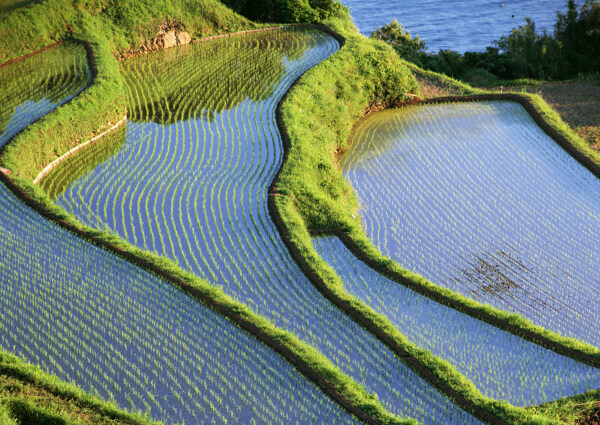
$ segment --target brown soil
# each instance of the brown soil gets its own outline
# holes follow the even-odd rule
[[[592,80],[588,81],[576,81],[544,83],[539,85],[522,87],[507,87],[505,91],[520,91],[524,88],[527,92],[540,94],[549,105],[558,112],[563,120],[570,126],[596,150],[600,152],[600,80]]]
[[[423,74],[419,75],[420,74],[413,73],[420,87],[421,93],[421,97],[425,99],[430,99],[439,97],[443,97],[459,95],[465,95],[464,90],[456,87],[448,86],[436,80],[427,78],[427,76]]]
[[[64,41],[65,40],[60,40],[37,50],[29,53],[25,55],[15,58],[12,59],[2,63],[0,63],[0,68],[6,67],[18,62],[28,59],[30,57],[50,49],[59,45],[63,43]]]
[[[187,44],[191,43],[191,36],[186,30],[182,22],[175,20],[166,19],[165,21],[160,24],[158,31],[155,36],[126,51],[118,51],[114,53],[117,59],[121,60],[147,53]]]
[[[577,422],[577,425],[600,425],[600,407],[598,407],[591,411],[586,413],[587,414],[582,415],[581,420]],[[600,404],[600,400],[598,403]]]

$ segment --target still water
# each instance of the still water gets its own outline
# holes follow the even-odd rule
[[[391,0],[384,2],[373,0],[341,0],[343,4],[349,8],[356,25],[362,33],[368,36],[371,32],[395,19],[414,36],[417,35],[426,41],[426,50],[436,52],[440,49],[448,49],[461,52],[470,51],[483,51],[502,36],[510,33],[511,29],[525,24],[525,17],[533,18],[539,33],[544,29],[552,33],[557,11],[565,13],[567,9],[567,0],[454,0],[450,1],[428,0]],[[582,4],[583,0],[577,0],[577,5]]]

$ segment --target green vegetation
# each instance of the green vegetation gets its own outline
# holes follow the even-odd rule
[[[0,85],[6,88],[0,95],[0,147],[20,130],[45,114],[45,103],[59,104],[75,96],[91,82],[91,73],[85,48],[81,43],[65,42],[31,57],[3,67],[0,73]],[[25,107],[25,102],[39,104],[39,107]],[[37,87],[36,91],[29,90],[30,87]],[[19,106],[20,112],[16,111]]]
[[[0,62],[24,55],[67,37],[78,38],[90,43],[90,59],[94,73],[94,83],[83,95],[76,98],[67,109],[60,108],[41,120],[34,130],[29,128],[15,138],[5,153],[2,162],[4,167],[15,170],[18,176],[33,178],[49,163],[76,145],[103,131],[109,123],[116,123],[126,112],[123,80],[113,51],[120,55],[137,50],[161,30],[169,29],[186,30],[195,38],[243,29],[257,28],[255,24],[236,14],[215,0],[196,2],[187,0],[177,1],[95,1],[88,5],[74,0],[53,0],[30,5],[14,11],[8,15],[0,16]]]
[[[410,31],[404,31],[400,23],[395,19],[392,22],[372,32],[370,38],[384,41],[395,49],[402,59],[412,63],[419,62],[420,54],[425,50],[425,40],[422,40],[417,36],[413,38],[410,33]]]
[[[11,12],[17,9],[39,1],[41,0],[0,0],[0,16]]]
[[[129,120],[136,122],[152,121],[165,126],[201,117],[211,120],[218,114],[234,107],[248,99],[254,102],[265,100],[272,96],[277,84],[286,73],[286,67],[280,58],[285,55],[289,61],[300,59],[308,45],[297,45],[301,39],[294,37],[294,32],[274,29],[240,36],[213,40],[196,45],[172,49],[127,61],[122,64],[122,72],[125,79]]]
[[[66,188],[76,180],[94,169],[99,165],[114,155],[122,148],[125,141],[126,129],[126,124],[125,124],[110,134],[103,137],[91,146],[80,150],[54,170],[47,176],[40,181],[40,185],[48,195],[50,199],[54,199],[65,191]]]
[[[9,399],[4,402],[4,406],[11,418],[18,423],[33,424],[64,425],[69,425],[74,423],[65,415],[63,415],[50,411],[46,408],[41,408],[33,404],[29,400],[21,399]]]
[[[338,22],[329,20],[327,24],[347,37],[347,42],[337,55],[309,71],[289,94],[282,106],[282,116],[290,138],[289,155],[273,188],[277,210],[284,223],[284,234],[288,233],[290,245],[299,253],[294,257],[308,263],[306,271],[318,274],[317,278],[331,293],[330,300],[339,300],[334,304],[348,306],[347,311],[357,312],[353,317],[364,317],[396,345],[407,351],[438,378],[479,408],[501,417],[508,422],[520,423],[541,421],[539,417],[527,417],[522,410],[484,398],[477,390],[449,365],[426,352],[418,350],[401,335],[388,320],[346,293],[341,281],[333,271],[315,252],[307,229],[323,229],[340,228],[354,236],[364,233],[356,218],[356,201],[337,167],[334,154],[344,149],[351,128],[348,124],[372,109],[373,105],[389,104],[407,98],[406,93],[418,91],[407,71],[405,80],[398,84],[396,74],[388,73],[384,64],[378,66],[380,86],[372,86],[368,75],[363,79],[359,71],[361,58],[353,58],[354,54],[372,49],[383,53],[383,44],[363,45],[372,42],[363,39],[355,40]],[[395,56],[388,53],[387,60],[393,61]],[[385,86],[391,81],[396,81],[392,87]],[[370,242],[363,235],[363,241],[370,246]],[[392,69],[407,69],[396,65]],[[516,318],[511,314],[510,321]]]
[[[324,284],[343,305],[347,305],[374,323],[401,346],[405,346],[403,338],[386,319],[345,294],[342,283],[329,267],[315,254],[306,229],[325,229],[338,228],[347,233],[359,249],[383,269],[393,270],[396,274],[452,301],[453,308],[461,309],[460,305],[466,306],[475,317],[488,316],[499,320],[489,319],[494,324],[504,323],[517,335],[528,334],[530,340],[537,341],[539,335],[546,340],[588,356],[592,362],[600,357],[595,347],[562,337],[535,326],[519,316],[485,307],[438,287],[402,269],[379,253],[365,236],[357,221],[356,201],[351,190],[347,186],[335,162],[335,153],[343,150],[350,130],[347,124],[372,109],[373,104],[381,103],[381,98],[374,92],[362,98],[361,81],[356,72],[350,75],[338,74],[341,81],[332,77],[332,69],[344,70],[343,64],[353,64],[347,56],[338,63],[334,62],[353,46],[350,40],[337,56],[310,71],[290,93],[284,104],[282,113],[290,138],[289,155],[274,189],[278,211],[284,222],[284,234],[289,232],[290,244],[308,264],[308,270],[317,273]],[[521,421],[521,413],[481,398],[471,386],[464,383],[451,368],[443,369],[439,376],[484,409],[493,411],[508,421]],[[572,135],[560,119],[540,98],[532,97],[533,104],[546,120],[573,144],[589,154],[589,150],[577,137]],[[474,93],[478,91],[442,76],[414,68],[421,76],[460,93]],[[354,103],[341,95],[348,84],[352,85]],[[422,361],[433,369],[440,370],[439,361],[431,358]],[[399,93],[411,92],[408,86],[399,85]],[[335,22],[326,22],[343,34],[343,28],[336,27]]]
[[[349,407],[354,407],[357,414],[367,414],[375,419],[376,423],[393,424],[413,424],[414,421],[398,419],[386,411],[377,399],[373,397],[354,381],[345,375],[324,356],[312,347],[298,339],[295,335],[277,328],[269,321],[251,311],[248,307],[226,295],[223,291],[190,273],[184,271],[171,260],[132,246],[115,235],[83,226],[63,210],[52,203],[42,189],[25,179],[18,179],[17,182],[38,207],[42,213],[77,235],[153,273],[174,285],[252,334],[281,355],[317,382],[320,387],[325,386],[333,390],[329,395],[338,394],[349,403]]]
[[[160,30],[186,30],[193,38],[197,38],[255,28],[256,24],[233,12],[217,0],[203,0],[199,1],[185,0],[147,0],[135,1],[93,0],[86,2],[75,0],[50,0],[30,5],[0,16],[0,61],[5,61],[34,51],[64,38],[73,37],[89,41],[102,40],[111,54],[115,51],[118,56],[137,50],[158,34]],[[94,35],[93,39],[89,39],[90,32]]]
[[[600,151],[600,80],[596,78],[550,82],[545,82],[537,80],[530,80],[524,79],[520,80],[504,81],[504,91],[526,92],[540,95],[548,105],[552,107],[569,126],[596,151]]]
[[[73,147],[110,127],[110,123],[116,123],[126,112],[123,94],[123,82],[117,64],[104,40],[91,30],[86,38],[91,41],[91,48],[95,56],[90,57],[92,69],[95,75],[92,85],[81,95],[72,100],[68,107],[61,107],[39,120],[35,127],[28,127],[12,140],[6,149],[2,161],[4,167],[15,171],[16,175],[33,179],[47,165]]]
[[[338,43],[330,36],[310,27],[269,31],[269,38],[260,33],[244,34],[210,41],[181,49],[177,61],[187,66],[179,68],[163,86],[147,85],[147,68],[169,69],[170,51],[134,58],[125,63],[131,109],[143,112],[132,121],[125,148],[95,171],[77,182],[55,201],[86,224],[101,229],[106,225],[137,247],[176,259],[181,267],[211,281],[264,317],[271,317],[274,323],[310,343],[343,371],[372,391],[391,412],[401,417],[411,417],[425,423],[433,417],[446,423],[451,420],[460,424],[478,422],[421,379],[369,333],[329,306],[329,302],[318,293],[289,256],[285,245],[278,239],[267,209],[239,208],[239,199],[246,205],[264,205],[266,189],[276,172],[283,154],[272,113],[267,116],[261,111],[273,111],[290,84],[301,72],[338,49]],[[229,69],[246,71],[246,57],[251,56],[271,62],[269,51],[289,44],[291,50],[284,50],[287,71],[271,96],[257,103],[247,101],[221,112],[221,105],[233,98],[220,86],[232,77]],[[211,84],[205,91],[218,94],[217,100],[207,95],[204,106],[211,108],[202,116],[189,111],[197,108],[188,88],[202,87]],[[250,79],[240,91],[254,98],[256,92],[272,92],[270,79]],[[145,99],[154,99],[155,86],[165,93],[174,93],[155,107]],[[214,63],[211,51],[216,46],[230,53],[222,55],[225,61]],[[169,116],[167,127],[147,120]],[[224,76],[222,80],[206,78],[211,72]],[[287,295],[297,291],[305,295],[291,300]],[[360,347],[350,359],[342,353]],[[118,211],[130,211],[126,221]],[[275,65],[272,69],[274,76],[281,74]],[[263,178],[258,170],[268,171]],[[170,210],[168,204],[181,206]],[[297,51],[306,52],[301,58]],[[218,199],[219,209],[213,207]],[[383,359],[372,363],[374,357]]]
[[[346,403],[358,415],[364,417],[366,412],[377,419],[371,419],[376,423],[410,423],[410,421],[401,421],[388,413],[375,398],[333,366],[331,362],[305,343],[301,343],[290,334],[279,330],[263,319],[255,315],[246,307],[236,302],[231,309],[221,304],[216,300],[189,284],[190,279],[197,281],[208,294],[214,294],[216,289],[201,281],[196,277],[189,274],[185,274],[173,263],[148,253],[136,250],[137,256],[128,251],[128,244],[114,246],[123,243],[120,239],[106,233],[90,230],[86,232],[77,232],[76,228],[67,226],[74,232],[128,258],[133,262],[142,263],[154,272],[162,275],[165,279],[173,281],[178,272],[184,275],[188,284],[184,284],[182,279],[176,284],[211,305],[221,313],[231,318],[243,327],[249,330],[275,349],[308,375],[322,387],[327,389],[342,404]],[[33,194],[41,195],[40,189],[31,185],[29,178],[19,177],[16,172],[14,179]],[[53,208],[47,197],[43,195],[37,200],[44,203],[49,208]],[[66,113],[76,104],[74,100],[60,111]],[[265,325],[276,333],[269,336],[265,334]],[[30,127],[28,131],[35,128],[44,123],[44,119]],[[70,220],[62,211],[55,209],[66,220]],[[294,346],[291,341],[297,341],[299,345]],[[94,239],[95,235],[104,239]],[[245,311],[252,316],[244,316]],[[52,113],[48,119],[56,114]],[[148,261],[149,256],[152,260]]]
[[[575,425],[585,423],[593,424],[593,414],[597,422],[600,412],[600,390],[596,390],[565,399],[559,400],[554,402],[532,407],[529,410],[537,412],[546,416],[555,418],[565,425]]]
[[[343,6],[339,3],[332,0],[224,0],[224,3],[231,7],[235,11],[252,20],[262,22],[288,22],[292,23],[307,22],[317,22],[323,19],[331,16],[342,10]]]
[[[266,14],[254,18],[299,21],[322,21],[347,38],[343,49],[330,60],[309,71],[287,98],[281,111],[290,138],[291,150],[273,192],[279,212],[283,218],[292,244],[336,298],[377,328],[373,331],[387,338],[410,355],[413,367],[449,392],[465,399],[463,406],[474,406],[482,416],[488,411],[510,423],[550,424],[554,421],[481,396],[472,385],[446,363],[411,345],[386,319],[347,294],[340,279],[315,253],[307,229],[339,228],[344,230],[373,261],[447,298],[526,330],[591,356],[598,356],[597,350],[557,336],[533,326],[520,318],[477,305],[401,270],[375,250],[356,220],[357,201],[336,165],[334,154],[344,149],[354,122],[367,112],[407,100],[421,91],[410,69],[419,79],[447,89],[451,93],[474,93],[472,89],[457,82],[405,63],[383,42],[361,38],[352,26],[345,10],[336,3],[299,0],[295,2],[269,3]],[[74,229],[82,226],[52,204],[44,192],[29,183],[44,166],[80,142],[101,131],[125,113],[124,83],[114,53],[120,56],[136,51],[161,30],[189,31],[194,37],[259,27],[215,2],[168,1],[123,2],[93,1],[85,5],[77,1],[53,0],[14,10],[8,19],[0,16],[0,60],[12,59],[63,38],[74,37],[91,42],[90,61],[96,77],[91,87],[67,106],[56,110],[17,136],[6,150],[1,164],[15,172],[15,181],[31,194],[37,203]],[[132,247],[113,235],[87,228],[79,234],[167,277],[197,297],[226,307],[220,312],[249,323],[307,363],[355,405],[384,423],[400,423],[374,397],[344,375],[326,358],[291,334],[283,332],[239,303],[179,268],[172,262]],[[540,99],[532,97],[533,104],[552,125],[571,142],[577,151],[584,151],[584,147]],[[27,402],[5,402],[0,409],[0,417],[14,417],[16,411],[47,413]],[[155,99],[156,111],[168,104],[167,95]],[[477,70],[470,78],[491,79],[490,75]],[[157,116],[158,121],[170,122],[170,115]],[[594,164],[599,162],[592,152],[585,152]]]
[[[65,383],[33,366],[8,353],[0,351],[0,423],[17,425],[24,424],[45,424],[110,425],[126,424],[135,425],[149,425],[153,423],[144,416],[138,413],[127,413],[117,407],[114,403],[110,403],[88,394],[71,384]]]
[[[449,50],[441,50],[435,54],[425,53],[425,41],[410,37],[410,33],[404,32],[401,25],[395,21],[373,32],[370,37],[384,40],[392,45],[404,58],[420,66],[478,86],[500,85],[505,80],[528,78],[547,80],[563,79],[586,74],[596,74],[600,72],[600,2],[596,0],[588,0],[578,8],[574,0],[568,0],[566,14],[558,14],[553,34],[544,33],[540,34],[536,31],[535,23],[527,17],[525,24],[512,30],[510,34],[502,37],[497,41],[495,47],[488,47],[485,52],[467,52],[463,54]]]
[[[348,20],[331,19],[324,22],[347,39],[346,43],[334,57],[307,72],[296,88],[291,91],[282,107],[282,116],[291,138],[291,148],[287,162],[276,186],[277,194],[293,196],[295,206],[305,218],[306,225],[310,228],[338,227],[337,218],[356,212],[356,202],[350,188],[335,165],[333,154],[344,148],[351,131],[353,123],[367,111],[374,108],[392,104],[408,99],[407,93],[418,93],[418,85],[406,65],[402,63],[392,49],[384,43],[366,39],[359,35]]]

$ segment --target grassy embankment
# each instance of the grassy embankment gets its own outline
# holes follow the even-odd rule
[[[122,16],[112,8],[103,9],[103,3],[99,2],[96,9],[87,10],[73,5],[69,0],[56,0],[33,5],[16,11],[7,19],[0,21],[0,51],[4,60],[15,58],[66,37],[74,37],[90,42],[94,55],[95,77],[91,86],[67,105],[59,108],[25,129],[10,142],[3,155],[2,164],[13,172],[10,180],[3,177],[4,182],[26,203],[57,223],[78,235],[121,256],[169,281],[251,333],[284,357],[339,403],[367,423],[401,424],[414,422],[399,419],[387,412],[379,402],[361,386],[343,374],[326,358],[290,333],[282,331],[221,291],[192,275],[184,272],[171,261],[138,249],[111,234],[85,227],[54,205],[39,187],[32,185],[31,181],[44,166],[74,146],[99,132],[125,113],[122,78],[113,52],[127,52],[136,46],[139,39],[159,28],[155,23],[181,19],[180,25],[195,35],[212,35],[224,30],[251,29],[258,26],[226,10],[222,5],[208,1],[199,5],[193,2],[175,2],[181,8],[174,11],[167,7],[167,2],[153,2],[154,8],[146,4],[121,3],[122,11],[132,11],[128,16]],[[79,402],[87,396],[58,391],[57,403],[62,410],[73,412],[69,399]],[[32,402],[28,392],[20,392],[22,405]],[[32,409],[46,409],[47,401],[37,399],[41,406]],[[33,386],[40,390],[45,387],[33,379]],[[205,15],[212,17],[205,21],[197,17]],[[23,39],[18,36],[29,32],[29,38]],[[207,30],[204,25],[207,21],[213,25]],[[203,15],[199,7],[206,8],[208,12]],[[215,16],[215,10],[220,13],[225,10],[223,16]],[[193,17],[186,22],[186,13]],[[23,381],[21,374],[17,380]]]
[[[88,41],[93,49],[96,74],[93,85],[71,102],[68,107],[59,108],[23,132],[11,142],[5,153],[2,161],[5,167],[14,171],[18,177],[33,178],[43,168],[71,148],[101,132],[112,123],[118,122],[126,112],[123,81],[116,58],[142,45],[144,41],[153,38],[167,21],[170,27],[185,29],[195,38],[257,27],[257,25],[234,13],[218,2],[209,0],[198,2],[184,0],[169,2],[165,0],[137,2],[119,2],[115,5],[107,1],[95,1],[89,8],[71,0],[52,0],[23,7],[7,15],[0,17],[0,61],[4,62],[24,55],[65,38],[74,38]]]
[[[600,80],[596,79],[574,80],[555,82],[525,81],[507,82],[504,87],[504,91],[525,92],[540,95],[548,105],[558,112],[562,119],[583,139],[596,151],[600,151]]]
[[[75,386],[61,381],[55,377],[42,372],[39,368],[26,363],[11,354],[0,352],[0,423],[13,425],[24,424],[75,424],[80,425],[105,424],[110,425],[131,424],[147,425],[154,424],[147,417],[139,413],[126,413],[113,403],[106,402],[86,393]]]
[[[301,173],[302,178],[295,181],[304,187],[286,186],[285,177],[277,187],[279,194],[288,194],[294,198],[296,210],[287,197],[279,197],[279,207],[284,213],[288,226],[293,223],[302,224],[298,212],[304,216],[309,227],[340,227],[339,217],[345,217],[355,228],[359,224],[351,217],[356,205],[351,189],[346,185],[329,157],[343,146],[353,123],[368,109],[404,100],[407,92],[417,92],[417,86],[406,69],[399,64],[389,48],[383,44],[364,41],[349,24],[347,20],[327,22],[348,37],[348,48],[311,74],[311,84],[317,84],[310,96],[317,96],[312,109],[309,104],[305,111],[311,111],[299,118],[294,129],[294,114],[285,115],[292,137],[292,146],[296,147],[294,138],[309,140],[305,135],[318,135],[317,140],[330,141],[328,148],[303,152],[303,159],[310,158],[305,164],[315,166],[308,173],[313,178],[305,179],[306,173]],[[124,23],[118,31],[106,30],[101,17],[103,12],[100,7],[95,15],[79,10],[79,23],[73,32],[80,38],[96,40],[98,76],[84,103],[75,101],[67,108],[62,108],[20,135],[7,152],[5,165],[14,170],[23,186],[48,162],[82,139],[82,134],[93,135],[94,127],[85,129],[75,125],[57,130],[51,125],[63,118],[79,123],[73,116],[94,118],[99,130],[106,122],[112,112],[113,120],[122,110],[122,98],[118,95],[122,82],[113,58],[109,53],[116,50],[126,51],[127,44],[136,38],[126,35],[135,32],[134,18]],[[410,346],[392,326],[365,306],[345,294],[337,277],[330,275],[328,281],[338,287],[339,296],[346,300],[355,310],[373,318],[378,328],[388,330],[394,341],[408,350],[419,365],[426,365],[441,381],[486,410],[498,413],[510,422],[523,423],[524,413],[507,405],[482,398],[466,380],[446,364]],[[65,144],[46,146],[35,156],[18,157],[17,152],[25,152],[43,131],[56,132],[52,139]],[[303,249],[313,250],[304,225],[297,228],[291,227],[293,237],[304,236]],[[302,253],[308,262],[331,273],[315,254],[307,251]],[[111,244],[121,246],[126,251],[132,248],[97,231],[95,236],[110,240]],[[65,35],[56,26],[54,35],[45,34],[40,44]],[[174,265],[154,257],[151,261],[167,270]],[[85,111],[90,99],[96,100],[95,107]],[[34,192],[39,202],[45,202],[44,194]],[[97,117],[97,110],[108,111],[107,116]],[[148,253],[136,252],[137,257],[148,258]],[[540,418],[529,417],[533,421],[542,423]],[[368,412],[374,409],[372,404],[365,407]],[[63,16],[56,21],[70,22]],[[46,209],[53,209],[51,203],[46,203]],[[89,236],[95,232],[86,228]],[[468,87],[457,88],[468,92]],[[332,126],[325,125],[331,119]],[[111,20],[111,25],[120,20]],[[121,28],[130,28],[129,33]]]
[[[448,393],[453,391],[478,407],[512,423],[541,423],[561,419],[549,409],[518,409],[508,404],[485,398],[449,364],[414,346],[401,335],[387,319],[344,292],[342,282],[332,269],[314,252],[308,229],[340,229],[372,265],[390,277],[412,287],[421,288],[426,295],[548,348],[596,365],[600,364],[600,352],[594,347],[556,334],[536,326],[519,316],[479,304],[443,288],[437,286],[417,275],[402,269],[392,261],[388,260],[374,247],[360,226],[355,196],[343,178],[335,159],[335,154],[344,150],[353,123],[366,113],[371,112],[373,103],[392,104],[403,99],[406,89],[415,90],[414,86],[396,86],[388,92],[370,85],[370,76],[360,74],[360,62],[346,58],[336,64],[334,59],[313,69],[290,94],[283,107],[282,115],[290,138],[290,153],[272,193],[276,196],[275,216],[279,215],[284,223],[280,227],[291,250],[304,264],[305,272],[318,281],[336,304],[375,333],[391,347],[400,347],[430,371],[433,379],[450,387]],[[420,96],[427,97],[475,95],[487,93],[439,74],[421,70],[413,65],[407,64],[422,84]],[[539,96],[523,95],[524,102],[529,103],[545,122],[564,138],[573,151],[596,162],[596,157],[582,140],[572,133],[556,113]],[[333,24],[334,28],[346,35],[348,31]],[[537,412],[543,412],[548,418],[536,416]],[[385,73],[381,74],[380,81],[385,83]],[[348,46],[354,43],[350,36]]]
[[[491,84],[470,87],[459,81],[437,73],[439,77],[433,80],[426,78],[421,79],[418,75],[436,74],[430,71],[424,71],[412,64],[411,68],[419,80],[422,95],[425,99],[455,95],[472,94],[468,92],[484,93],[488,92],[497,93],[502,88],[503,92],[539,94],[549,106],[559,113],[561,119],[571,127],[572,131],[576,133],[590,145],[595,151],[600,151],[600,80],[597,75],[589,75],[574,79],[562,81],[545,81],[525,78],[513,80],[501,80]],[[469,87],[467,91],[463,89]]]

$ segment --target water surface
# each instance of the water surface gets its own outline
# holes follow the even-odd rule
[[[181,267],[218,286],[282,328],[290,331],[319,350],[343,371],[377,395],[384,406],[401,417],[412,417],[425,424],[480,423],[477,419],[460,409],[414,373],[384,345],[336,308],[316,290],[290,256],[270,216],[267,206],[268,187],[280,166],[284,150],[275,119],[276,105],[297,76],[338,50],[340,45],[333,37],[313,29],[280,31],[224,39],[192,46],[186,49],[138,58],[123,64],[132,114],[123,147],[116,155],[70,185],[54,202],[91,226],[109,229],[142,248],[176,260]]]
[[[363,121],[352,136],[352,146],[340,161],[344,174],[356,191],[360,200],[363,225],[369,237],[380,250],[406,268],[422,275],[434,282],[483,303],[521,314],[540,326],[600,347],[600,306],[596,299],[600,286],[598,241],[600,237],[600,181],[570,156],[539,128],[519,104],[510,102],[473,102],[410,107],[373,114]]]
[[[567,9],[567,0],[457,0],[447,1],[425,0],[392,0],[384,2],[373,0],[341,0],[349,8],[354,21],[361,32],[368,36],[372,31],[385,25],[395,19],[414,36],[418,36],[426,41],[427,50],[435,52],[441,49],[448,49],[460,52],[471,51],[483,51],[501,37],[510,33],[511,29],[525,24],[525,17],[533,18],[539,33],[544,29],[552,34],[557,12],[565,13]],[[584,3],[577,0],[577,4]]]

